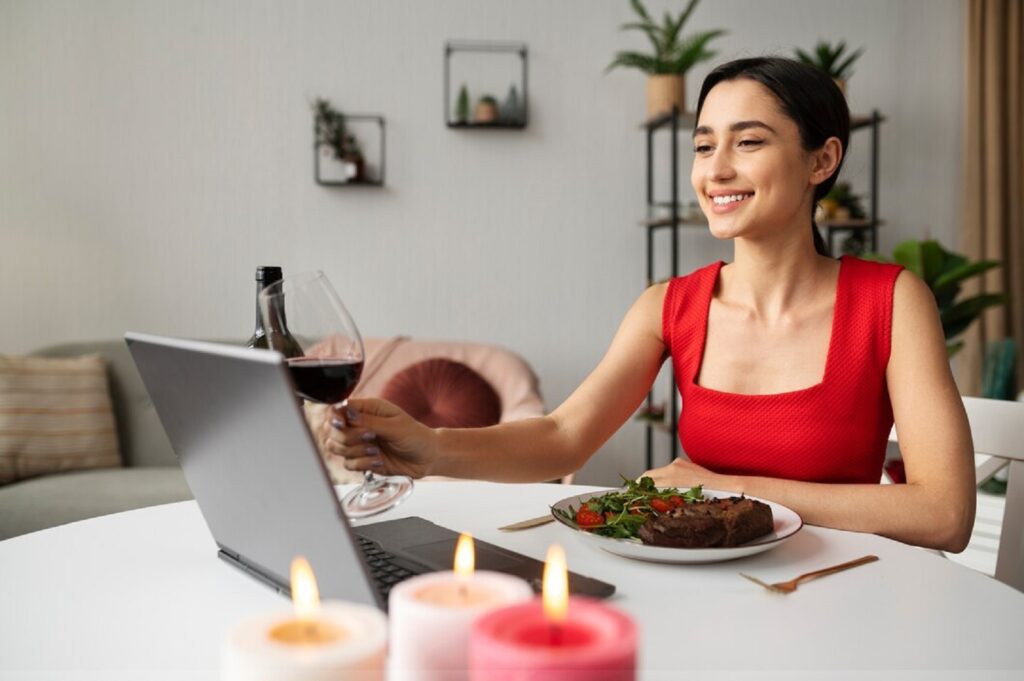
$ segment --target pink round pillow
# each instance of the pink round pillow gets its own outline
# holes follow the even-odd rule
[[[490,384],[474,370],[464,364],[441,358],[432,358],[413,364],[394,375],[381,390],[380,397],[393,403],[427,426],[456,428],[473,427],[483,427],[498,424],[501,416],[501,404],[499,396]]]

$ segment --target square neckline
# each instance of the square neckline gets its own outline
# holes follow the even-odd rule
[[[700,385],[697,380],[702,368],[705,357],[708,333],[710,306],[713,299],[713,293],[722,268],[726,263],[720,259],[710,280],[702,321],[700,350],[694,369],[689,378],[689,383],[692,388],[714,395],[739,398],[777,398],[801,396],[821,389],[829,380],[836,350],[837,323],[840,316],[841,304],[846,298],[842,295],[847,269],[847,255],[839,257],[840,268],[837,279],[837,286],[833,303],[833,312],[825,364],[822,377],[819,382],[807,387],[789,391],[770,393],[740,393],[717,390]]]

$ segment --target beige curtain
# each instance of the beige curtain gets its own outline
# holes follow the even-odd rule
[[[966,21],[965,62],[966,68],[962,244],[965,253],[972,259],[998,259],[1003,265],[983,275],[984,280],[972,285],[974,291],[1004,292],[1009,300],[1007,305],[990,309],[965,335],[966,345],[960,357],[960,387],[965,394],[980,395],[982,360],[986,342],[1011,337],[1017,342],[1017,390],[1024,389],[1024,215],[1024,145],[1021,138],[1024,125],[1024,78],[1022,74],[1024,31],[1024,0],[965,0]]]

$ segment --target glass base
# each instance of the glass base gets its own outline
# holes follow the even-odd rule
[[[403,476],[377,477],[367,477],[361,485],[348,493],[342,500],[341,507],[350,519],[359,519],[382,513],[397,506],[409,496],[413,489],[413,479]]]

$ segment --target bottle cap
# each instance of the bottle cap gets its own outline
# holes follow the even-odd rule
[[[256,268],[256,273],[255,277],[256,281],[260,281],[269,284],[278,281],[282,279],[282,268],[279,266],[271,266],[261,265]]]

